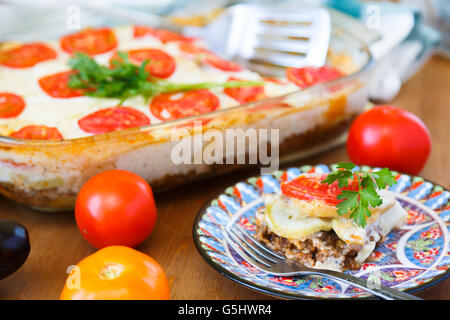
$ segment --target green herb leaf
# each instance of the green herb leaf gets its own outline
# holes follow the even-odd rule
[[[337,165],[337,166],[338,169],[342,169],[351,170],[355,168],[356,166],[356,165],[352,163],[342,162]]]
[[[342,162],[336,166],[337,170],[329,174],[321,183],[331,184],[337,181],[339,189],[347,187],[351,179],[355,179],[358,184],[358,191],[343,190],[337,197],[337,199],[344,200],[337,205],[337,211],[339,215],[344,215],[350,213],[350,218],[359,226],[363,228],[367,225],[366,217],[370,217],[371,213],[368,206],[374,208],[382,204],[382,200],[376,190],[383,189],[387,186],[391,186],[397,182],[389,169],[385,168],[378,171],[370,172],[362,170],[354,170],[357,166],[352,163]]]
[[[343,215],[351,211],[355,210],[358,204],[359,193],[356,191],[343,191],[336,197],[339,199],[344,200],[337,205],[339,215]]]
[[[101,65],[96,61],[87,55],[82,53],[76,52],[73,57],[69,60],[69,66],[76,72],[69,78],[68,87],[75,89],[91,89],[84,93],[89,96],[107,98],[119,98],[121,104],[127,99],[138,95],[143,96],[146,100],[158,94],[168,92],[179,92],[192,90],[207,89],[219,87],[225,88],[230,87],[257,86],[265,84],[261,81],[231,81],[220,83],[213,82],[193,83],[173,83],[155,78],[150,76],[146,69],[149,60],[144,61],[138,66],[129,62],[128,55],[124,52],[118,52],[118,58],[111,62],[112,68]]]

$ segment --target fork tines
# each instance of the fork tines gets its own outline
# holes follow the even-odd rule
[[[273,264],[276,264],[285,259],[283,256],[271,250],[248,234],[239,227],[237,226],[226,231],[224,235],[227,239],[230,245],[250,263],[257,268],[265,270],[266,268],[270,268]]]

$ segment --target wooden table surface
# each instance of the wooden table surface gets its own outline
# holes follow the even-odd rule
[[[228,175],[222,178],[197,182],[156,196],[158,211],[158,220],[153,233],[146,241],[137,248],[153,257],[161,263],[169,279],[172,299],[269,299],[271,298],[241,286],[219,274],[203,260],[196,250],[192,238],[192,227],[195,216],[204,203],[228,186],[248,177],[255,175],[258,171],[250,170]],[[18,221],[29,229],[31,241],[31,253],[25,265],[16,273],[0,282],[0,299],[57,299],[66,279],[66,268],[96,251],[80,235],[75,223],[73,213],[45,213],[35,211],[0,197],[0,217]],[[432,154],[421,175],[446,187],[450,188],[450,155],[449,140],[450,104],[450,61],[435,56],[425,65],[423,69],[405,84],[400,94],[391,104],[410,110],[421,118],[430,129],[433,140]],[[295,164],[307,164],[330,163],[348,160],[345,147]],[[419,294],[423,299],[450,299],[450,278]]]

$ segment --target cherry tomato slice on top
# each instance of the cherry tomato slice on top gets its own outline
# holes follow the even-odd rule
[[[225,88],[223,92],[240,103],[248,103],[266,98],[264,91],[264,86],[244,86],[242,87],[233,87]],[[228,81],[235,81],[242,80],[233,77],[229,77]]]
[[[24,109],[25,107],[25,101],[19,96],[15,94],[11,93],[3,92],[4,93],[0,93],[0,118],[10,118],[18,116]]]
[[[174,59],[169,55],[163,51],[156,49],[137,49],[128,51],[128,59],[133,63],[140,65],[144,60],[150,60],[146,67],[147,72],[152,76],[160,78],[167,78],[173,74],[176,68],[176,63]],[[111,59],[110,63],[114,60],[121,60],[116,54]]]
[[[117,47],[117,40],[115,35],[113,31],[109,28],[101,28],[97,29],[87,28],[79,32],[61,37],[60,44],[63,50],[69,53],[80,52],[90,55],[95,55],[107,52],[112,50]]]
[[[45,125],[32,125],[21,128],[17,131],[12,133],[10,136],[15,138],[35,140],[62,140],[63,138],[61,134],[57,128],[44,126]]]
[[[211,112],[218,109],[220,104],[218,98],[207,89],[192,91],[181,93],[163,93],[153,98],[150,107],[152,114],[159,119],[164,121],[177,119]]]
[[[337,199],[337,195],[339,195],[342,190],[349,190],[354,191],[358,190],[358,183],[351,180],[347,188],[339,188],[337,181],[331,184],[322,184],[321,181],[326,178],[327,174],[303,174],[287,183],[282,183],[281,190],[284,195],[294,198],[308,201],[317,200],[321,200],[330,205],[335,206],[344,200]]]
[[[0,64],[8,67],[15,68],[25,68],[32,67],[40,62],[56,58],[57,56],[56,52],[53,49],[42,43],[30,43],[11,48],[0,53]]]
[[[177,33],[162,29],[156,29],[145,26],[134,26],[134,37],[137,38],[149,35],[153,36],[157,38],[162,42],[164,43],[171,42],[191,42],[195,40],[195,39],[191,37],[187,37]]]
[[[216,68],[221,70],[226,71],[234,72],[243,70],[243,67],[239,64],[235,62],[229,61],[221,58],[210,51],[204,48],[198,47],[191,43],[182,43],[178,46],[180,50],[189,54],[198,56],[202,62]]]
[[[415,115],[405,110],[393,106],[384,105],[377,106],[359,115],[351,124],[347,141],[347,148],[348,154],[352,162],[361,165],[363,164],[378,167],[387,167],[391,169],[416,175],[422,170],[431,152],[432,146],[432,141],[430,133],[423,121]]]
[[[84,117],[78,121],[80,128],[84,131],[89,133],[98,134],[131,128],[150,124],[149,118],[144,114],[136,109],[124,106],[118,106],[99,110]]]
[[[296,85],[301,88],[305,88],[316,84],[333,80],[341,77],[344,75],[340,71],[332,67],[328,66],[325,66],[317,68],[315,67],[291,68],[286,68],[286,76],[288,80]]]
[[[70,98],[82,96],[90,90],[86,89],[73,89],[68,86],[68,82],[70,78],[70,75],[74,73],[74,71],[66,71],[46,76],[42,78],[38,81],[41,88],[44,91],[49,95],[55,98]]]

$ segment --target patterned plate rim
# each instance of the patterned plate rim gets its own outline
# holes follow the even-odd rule
[[[336,300],[367,300],[377,298],[372,295],[361,297],[343,297],[341,298],[321,296],[310,296],[299,293],[294,293],[282,292],[278,290],[272,289],[263,285],[256,284],[242,278],[225,268],[220,264],[214,261],[206,252],[202,247],[199,234],[197,231],[199,222],[200,222],[207,209],[212,203],[216,199],[226,191],[224,190],[218,193],[205,203],[199,211],[194,221],[192,231],[194,243],[197,250],[201,256],[210,266],[221,274],[239,284],[247,288],[270,296],[287,299],[312,300],[327,300],[331,299]],[[432,278],[431,280],[415,287],[405,289],[404,291],[410,293],[419,293],[440,283],[450,277],[450,269],[447,269],[445,272]],[[444,190],[450,192],[449,190],[441,185],[423,177],[407,174],[402,172],[396,171],[399,174],[407,176],[411,178],[417,177],[422,178],[424,182],[428,182],[440,187]],[[253,178],[259,178],[260,175],[250,177],[244,180],[241,180],[233,184],[233,186],[240,182],[245,182]],[[324,164],[329,168],[335,164]],[[290,166],[286,169],[293,167],[298,167],[296,166]],[[321,164],[311,165],[312,166],[317,166]],[[281,169],[281,171],[286,171],[285,169]]]

